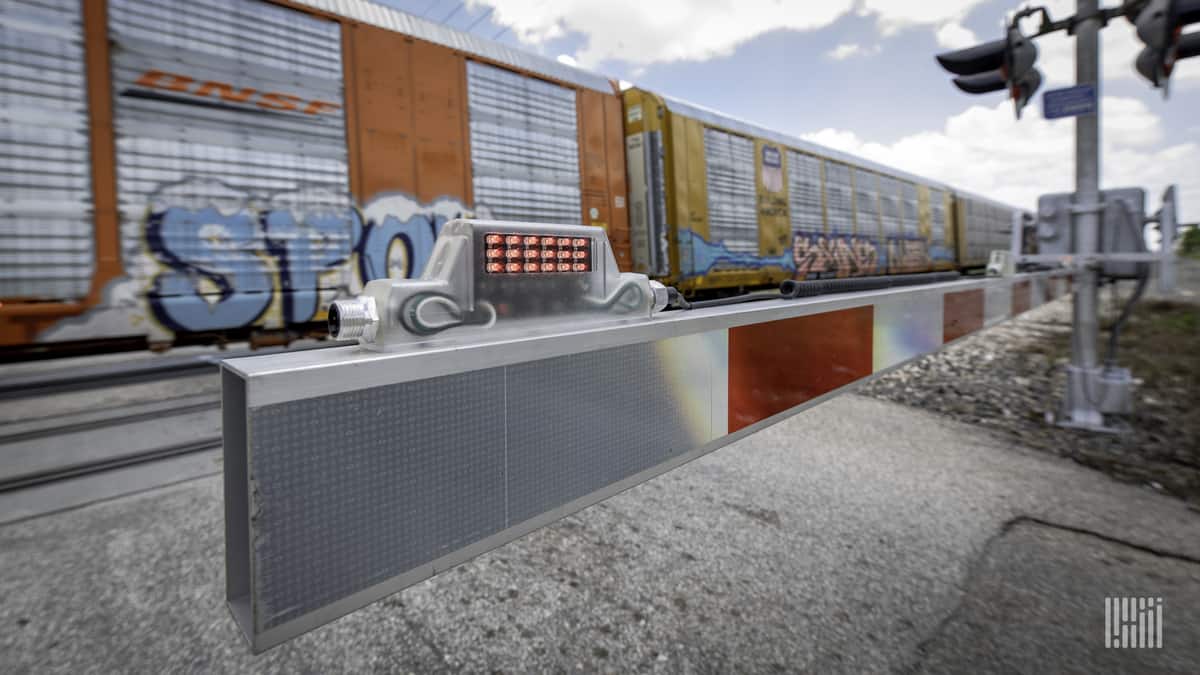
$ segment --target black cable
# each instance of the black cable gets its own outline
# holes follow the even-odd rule
[[[672,309],[688,310],[774,299],[790,299],[834,293],[851,292],[952,281],[959,279],[961,275],[955,270],[929,273],[816,280],[807,281],[785,280],[780,285],[779,291],[762,291],[709,300],[688,302],[675,287],[668,287],[669,300],[668,307]]]
[[[453,296],[437,291],[427,291],[415,294],[404,301],[400,309],[399,317],[402,325],[413,334],[424,337],[436,334],[448,329],[464,325],[491,325],[496,319],[495,308],[485,301],[479,301],[474,312],[466,313]],[[433,301],[440,303],[453,320],[431,325],[420,316],[423,303]],[[479,310],[485,310],[488,315],[487,321],[479,321]]]
[[[426,336],[435,334],[452,327],[456,327],[466,322],[456,299],[445,293],[429,291],[415,294],[403,302],[400,311],[400,318],[402,325],[415,335]],[[425,301],[435,299],[454,308],[451,314],[454,320],[440,325],[431,326],[421,319],[419,313],[421,304]]]
[[[1143,273],[1139,277],[1133,294],[1123,308],[1118,318],[1111,327],[1105,364],[1108,368],[1115,367],[1120,332],[1131,314],[1134,305],[1141,298],[1148,283],[1149,273]],[[1146,264],[1140,263],[1139,267]]]
[[[831,293],[854,292],[950,281],[960,279],[959,273],[954,271],[943,271],[930,273],[827,279],[806,281],[786,280],[780,284],[780,294],[786,298],[810,297]]]
[[[1133,294],[1126,303],[1117,319],[1111,327],[1105,364],[1109,368],[1115,367],[1120,332],[1131,315],[1133,307],[1143,294],[1148,283],[1149,277],[1149,264],[1139,262],[1136,266],[1138,273],[1138,282]],[[1147,252],[1144,240],[1144,233],[1139,231],[1134,222],[1134,212],[1127,200],[1120,200],[1121,205],[1125,212],[1125,222],[1131,230],[1140,252]]]
[[[763,292],[749,293],[721,298],[690,302],[687,309],[697,309],[765,300],[778,299],[782,297],[780,293],[776,291]]]
[[[673,309],[679,309],[688,310],[692,308],[691,303],[686,299],[682,295],[675,287],[667,287],[668,295],[668,308]]]

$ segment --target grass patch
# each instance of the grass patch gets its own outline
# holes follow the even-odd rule
[[[1200,503],[1200,410],[1200,305],[1167,300],[1148,300],[1137,304],[1121,335],[1117,355],[1118,364],[1129,368],[1140,383],[1134,394],[1134,413],[1130,419],[1132,433],[1113,436],[1047,429],[1043,441],[1033,443],[1061,453],[1120,479],[1153,484],[1195,503]],[[1059,363],[1070,357],[1070,336],[1069,331],[1026,346],[1024,353],[1044,355]],[[1104,358],[1114,312],[1110,312],[1099,340],[1100,358]]]

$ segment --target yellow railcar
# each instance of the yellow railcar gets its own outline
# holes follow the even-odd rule
[[[638,88],[629,88],[624,95],[633,270],[657,276],[687,292],[772,285],[789,278],[801,279],[919,272],[956,267],[956,231],[953,225],[952,190],[946,186]]]
[[[976,195],[958,191],[954,197],[954,226],[957,232],[958,244],[956,254],[959,267],[966,269],[986,266],[992,250],[1009,250],[1014,223],[1020,228],[1019,219],[1024,213],[1005,204]]]

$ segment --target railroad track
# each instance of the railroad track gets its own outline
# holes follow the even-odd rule
[[[249,354],[232,353],[223,355],[194,355],[173,357],[169,356],[123,363],[88,366],[28,374],[7,376],[0,384],[0,400],[21,398],[89,389],[111,387],[185,376],[217,372],[221,360]]]
[[[0,424],[0,523],[35,516],[180,481],[220,472],[220,401],[214,374],[205,391],[104,406],[89,406],[65,412],[48,407],[46,413]],[[157,393],[150,384],[145,386],[148,393]]]
[[[220,472],[221,447],[219,365],[223,359],[279,351],[270,349],[197,355],[164,356],[131,361],[0,377],[0,404],[7,409],[0,417],[0,524]],[[299,348],[308,349],[337,345],[323,344]]]
[[[0,425],[0,446],[41,438],[76,432],[92,430],[132,423],[167,415],[180,414],[220,408],[219,396],[211,394],[195,394],[148,402],[84,410],[65,415],[47,415]]]
[[[52,415],[0,425],[0,492],[30,487],[58,480],[220,447],[219,398],[215,393],[205,393],[96,409],[89,409],[63,415]]]
[[[216,355],[160,357],[129,363],[97,365],[0,378],[0,406],[7,408],[0,422],[0,522],[9,522],[218,472],[221,443],[220,402],[217,376],[220,360],[242,353]]]
[[[284,351],[300,351],[340,346],[337,342],[295,347],[279,347],[229,351],[208,354],[170,355],[124,362],[58,369],[26,374],[7,375],[0,382],[0,400],[109,387],[217,372],[221,361],[246,356],[269,354]]]

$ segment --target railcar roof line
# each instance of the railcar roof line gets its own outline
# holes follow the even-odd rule
[[[608,77],[590,71],[508,46],[503,43],[451,28],[396,9],[365,0],[294,0],[299,4],[363,23],[409,35],[506,65],[540,74],[607,94],[613,94],[612,85]]]

